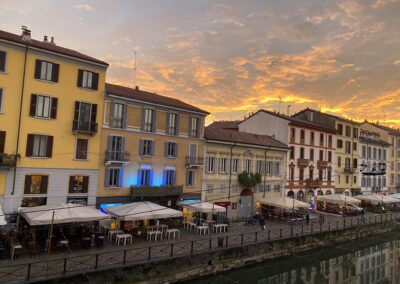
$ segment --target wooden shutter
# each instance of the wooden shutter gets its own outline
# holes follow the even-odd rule
[[[164,151],[164,156],[167,157],[168,155],[168,148],[169,142],[165,142]]]
[[[118,185],[120,188],[123,184],[123,169],[119,169],[119,174]]]
[[[128,107],[127,105],[123,105],[123,121],[122,125],[123,129],[126,129],[127,127],[127,115]]]
[[[83,179],[83,193],[88,193],[89,180],[89,176],[84,176]]]
[[[157,113],[155,109],[154,109],[152,113],[153,113],[152,122],[152,132],[154,132],[155,134],[157,126],[156,120],[157,122]]]
[[[55,97],[51,98],[51,111],[50,116],[52,119],[56,119],[57,115],[58,98],[53,98]]]
[[[145,124],[145,110],[147,109],[143,108],[142,108],[141,123],[141,131],[144,131],[145,127],[144,128]]]
[[[155,142],[153,139],[150,144],[151,146],[151,151],[150,151],[152,156],[154,156],[155,146]]]
[[[54,82],[58,82],[59,78],[59,71],[60,65],[58,64],[52,63],[52,76],[51,81]]]
[[[26,174],[25,179],[24,194],[30,194],[31,180],[31,175],[27,175]]]
[[[31,116],[35,116],[36,114],[36,109],[37,99],[37,95],[33,94],[31,96],[30,107],[30,111],[29,115]]]
[[[178,143],[174,143],[175,147],[175,157],[178,157]]]
[[[75,176],[70,176],[69,179],[69,193],[74,193],[74,188]]]
[[[197,125],[196,123],[197,129],[196,134],[196,138],[199,138],[200,136],[200,118],[197,118]]]
[[[92,88],[90,89],[97,90],[98,90],[98,88],[99,74],[97,73],[91,73],[93,74],[92,81]]]
[[[78,70],[78,74],[77,85],[78,87],[82,87],[83,77],[83,70],[79,69]]]
[[[189,131],[188,136],[191,137],[192,137],[192,119],[194,118],[190,117],[189,120],[189,128],[188,126]]]
[[[111,102],[110,105],[110,112],[109,116],[110,114],[109,121],[109,127],[111,128],[113,127],[114,115],[114,111],[115,103]]]
[[[97,109],[97,104],[92,104],[91,120],[91,123],[94,124],[96,123]]]
[[[37,59],[35,65],[35,69],[34,78],[36,79],[40,79],[41,72],[41,68],[42,62],[41,60]]]
[[[179,136],[179,124],[180,126],[179,121],[179,114],[177,114],[176,117],[176,135]]]
[[[166,133],[167,135],[170,134],[172,133],[169,133],[170,116],[171,115],[168,111],[166,114]]]
[[[42,178],[41,189],[40,193],[42,194],[46,194],[47,193],[48,185],[48,177],[47,175],[43,175]]]
[[[52,157],[53,145],[53,136],[47,136],[46,153],[46,157]]]
[[[76,101],[75,104],[74,116],[74,120],[78,121],[79,119],[79,118],[80,102]]]
[[[0,153],[4,153],[5,148],[5,144],[6,132],[4,131],[0,131]]]
[[[26,155],[27,157],[31,157],[33,154],[34,135],[32,134],[28,134],[27,138]]]
[[[139,155],[143,155],[144,153],[144,149],[143,151],[144,147],[144,142],[142,138],[140,141],[139,151]]]
[[[6,58],[7,53],[4,51],[0,51],[0,71],[1,71],[5,72]]]
[[[106,187],[110,186],[109,182],[110,176],[110,169],[108,168],[106,168],[105,171],[104,186]]]

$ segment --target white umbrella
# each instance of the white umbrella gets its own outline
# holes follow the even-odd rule
[[[390,198],[383,195],[371,194],[367,194],[369,195],[359,195],[354,197],[361,200],[363,200],[368,201],[374,204],[387,203],[395,203],[400,202],[400,200],[394,198]]]
[[[360,204],[361,202],[360,200],[353,197],[347,196],[343,194],[335,194],[333,195],[317,196],[318,201],[324,201],[329,203],[340,204]]]
[[[178,205],[191,210],[199,212],[210,213],[224,213],[226,212],[226,208],[218,205],[203,201],[182,201],[184,202],[179,202]]]
[[[105,207],[103,210],[110,214],[112,216],[124,221],[130,221],[143,220],[156,219],[175,218],[182,217],[183,213],[180,211],[165,207],[154,203],[148,202],[135,202],[137,203],[132,203],[120,205]]]
[[[304,208],[310,208],[310,204],[294,199],[287,197],[273,197],[275,198],[263,199],[259,201],[262,204],[271,206],[283,209]]]
[[[47,225],[52,224],[52,218],[53,220],[53,224],[57,224],[79,222],[85,222],[101,220],[106,219],[110,217],[102,213],[101,211],[89,206],[67,203],[69,204],[46,205],[42,206],[30,207],[22,207],[17,210],[26,220],[30,225]]]
[[[1,206],[0,204],[0,226],[3,226],[7,224],[7,222],[5,220],[5,216]]]
[[[399,199],[400,199],[400,193],[395,193],[397,194],[393,194],[386,196],[389,197]]]

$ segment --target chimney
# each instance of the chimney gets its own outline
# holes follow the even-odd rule
[[[138,90],[139,90],[139,86],[135,86],[135,89]]]
[[[43,42],[47,43],[48,41],[48,36],[45,35],[43,41]]]
[[[56,45],[54,41],[54,37],[52,35],[50,44],[55,45]]]
[[[27,29],[26,25],[21,27],[22,31],[22,35],[21,36],[23,41],[31,42],[31,31]]]

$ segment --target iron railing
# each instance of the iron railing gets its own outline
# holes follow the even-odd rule
[[[126,151],[105,151],[105,162],[128,162],[130,159],[130,153]]]
[[[87,124],[83,125],[79,123],[79,120],[73,120],[73,122],[72,131],[75,132],[88,133],[93,134],[97,133],[98,129],[98,123],[94,122],[90,122]]]

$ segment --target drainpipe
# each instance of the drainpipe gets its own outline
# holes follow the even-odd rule
[[[230,158],[229,175],[229,186],[228,197],[229,201],[231,197],[231,186],[232,170],[232,161],[233,151],[233,147],[237,144],[235,143],[231,146],[230,151]]]
[[[13,178],[13,182],[11,195],[14,195],[15,189],[16,176],[17,166],[17,162],[19,154],[18,155],[19,147],[20,129],[21,127],[22,113],[23,97],[24,93],[25,77],[26,69],[26,65],[27,57],[28,47],[26,44],[25,50],[25,54],[24,65],[22,83],[21,90],[20,105],[19,114],[18,127],[17,134],[16,151],[15,153],[16,157],[14,169]]]
[[[267,168],[266,163],[267,151],[269,150],[265,150],[264,153],[264,175],[263,190],[263,198],[265,198],[265,194],[266,182],[266,176]]]

